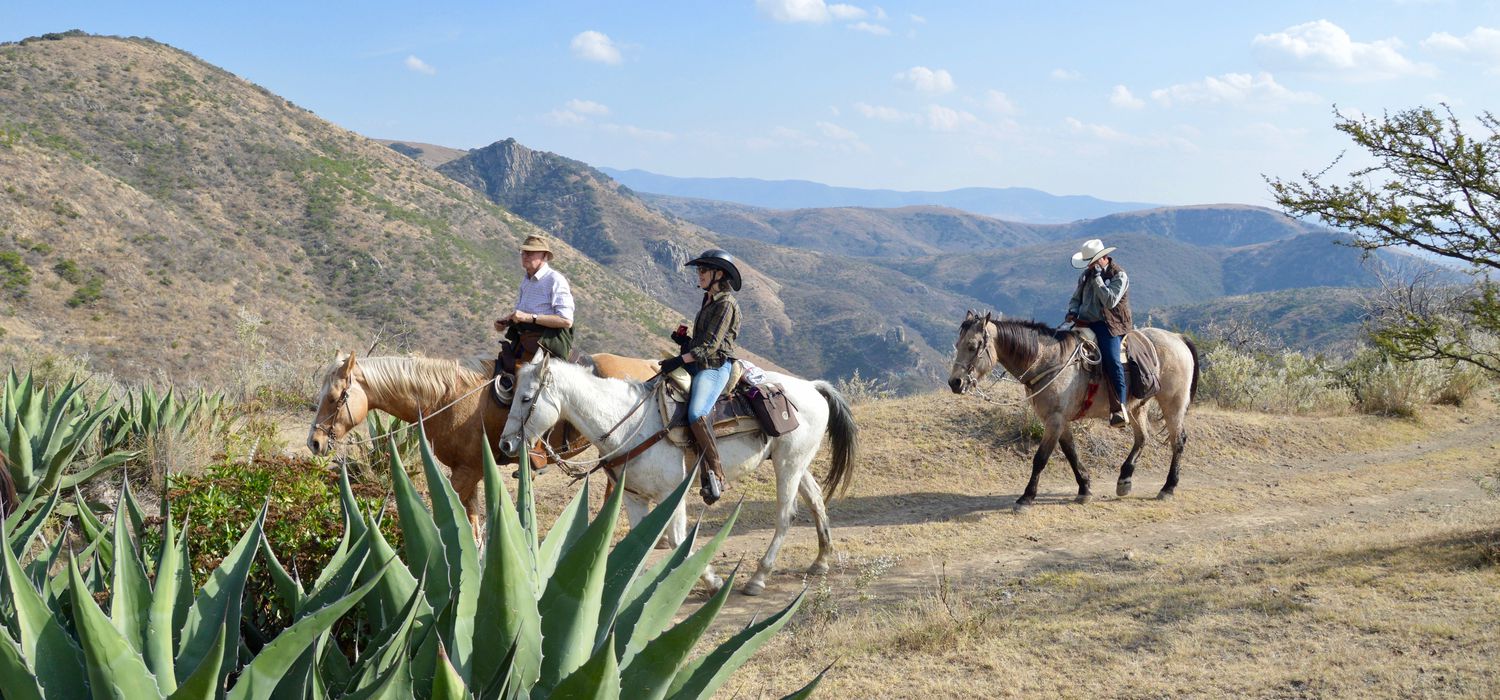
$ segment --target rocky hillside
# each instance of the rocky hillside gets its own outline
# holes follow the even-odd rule
[[[292,103],[177,49],[147,40],[70,34],[0,46],[0,269],[4,277],[0,308],[0,348],[12,354],[27,346],[87,355],[99,366],[130,378],[166,372],[174,378],[222,374],[258,357],[246,348],[314,368],[334,346],[363,346],[379,331],[404,334],[406,346],[435,355],[472,355],[494,351],[492,320],[515,296],[518,242],[537,228],[465,187],[371,140],[329,124]],[[652,352],[676,315],[614,273],[564,246],[560,266],[571,276],[580,298],[581,344],[636,354]]]
[[[690,319],[701,299],[682,263],[705,248],[720,247],[733,251],[744,262],[745,288],[739,297],[747,312],[741,337],[748,349],[807,377],[844,378],[858,368],[863,376],[887,379],[894,387],[929,387],[944,371],[951,353],[951,329],[966,309],[978,302],[881,266],[794,246],[775,245],[712,231],[649,206],[642,198],[589,165],[554,154],[532,150],[510,139],[471,152],[439,167],[440,171],[551,232]]]

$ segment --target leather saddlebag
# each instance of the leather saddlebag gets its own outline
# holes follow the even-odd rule
[[[766,383],[749,387],[743,392],[757,418],[762,429],[767,435],[776,437],[790,432],[800,426],[795,407],[785,394],[782,386],[778,384]]]

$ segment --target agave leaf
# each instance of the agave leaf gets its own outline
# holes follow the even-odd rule
[[[217,697],[222,689],[220,669],[225,657],[224,649],[227,625],[219,623],[216,627],[217,632],[213,638],[213,642],[201,663],[185,680],[181,685],[176,687],[169,695],[170,700],[211,700]]]
[[[114,452],[101,458],[91,466],[76,472],[72,473],[61,479],[60,488],[71,488],[87,481],[100,473],[105,471],[136,457],[140,452]]]
[[[742,507],[742,502],[736,507],[714,538],[696,553],[686,559],[683,564],[666,575],[650,594],[637,601],[641,611],[637,614],[632,610],[629,617],[635,620],[630,629],[630,641],[623,658],[626,663],[650,640],[656,636],[669,625],[699,577],[731,532]]]
[[[513,685],[519,687],[529,688],[530,684],[524,684],[520,681],[515,679],[516,669],[514,662],[517,657],[520,640],[519,637],[513,639],[505,655],[496,668],[494,673],[486,683],[484,683],[478,696],[482,698],[495,698],[505,696],[505,690]]]
[[[533,569],[538,571],[540,532],[535,509],[534,492],[528,450],[522,450],[517,464],[519,476],[517,485],[516,500],[519,509],[518,513],[519,521],[528,534],[526,551],[533,561]],[[542,579],[534,578],[534,587],[540,591]]]
[[[610,541],[617,521],[624,490],[618,488],[601,509],[600,513],[571,547],[563,553],[538,605],[542,617],[543,653],[540,686],[564,678],[586,662],[597,645],[597,632]],[[612,644],[608,653],[614,663]],[[579,491],[586,494],[587,486]],[[541,686],[543,692],[551,689]]]
[[[13,428],[7,454],[8,464],[15,465],[12,470],[18,492],[29,494],[33,492],[39,480],[33,454],[30,434],[23,424],[18,423]]]
[[[783,697],[782,700],[805,700],[811,697],[813,693],[827,673],[832,668],[833,663],[826,667],[808,683],[796,691]]]
[[[538,590],[543,589],[546,582],[552,579],[562,553],[568,551],[584,533],[589,523],[588,518],[589,482],[585,481],[572,500],[559,516],[537,550],[537,572]],[[526,469],[521,470],[525,475]]]
[[[0,686],[5,689],[5,697],[17,700],[43,700],[42,692],[35,676],[22,658],[20,648],[10,637],[2,625],[0,625]]]
[[[489,510],[486,546],[474,624],[476,630],[484,630],[487,638],[517,640],[504,654],[498,644],[476,644],[470,680],[476,688],[514,663],[508,672],[529,688],[539,678],[541,658],[541,623],[534,583],[533,559],[528,554],[531,537],[521,524],[519,514],[509,495],[487,443],[483,450],[484,477],[487,500],[497,504]]]
[[[550,698],[589,700],[616,700],[622,696],[620,678],[615,656],[613,638],[609,636],[604,644],[600,645],[586,662],[559,683],[551,694]]]
[[[452,626],[446,624],[442,626],[452,650],[451,662],[462,678],[469,678],[474,652],[475,616],[479,594],[479,585],[461,585],[466,581],[479,582],[480,572],[475,537],[463,503],[447,478],[441,473],[424,430],[419,422],[419,443],[435,521],[448,565],[445,574],[449,577],[448,588],[451,592]],[[391,440],[390,447],[394,452],[397,446]]]
[[[88,505],[77,488],[73,488],[80,526],[87,540],[97,544],[98,549],[103,551],[106,565],[112,565],[113,559],[113,547],[112,540],[107,540],[103,537],[109,532],[103,523]]]
[[[128,527],[129,516],[124,508],[117,510],[114,520],[114,536],[113,545],[115,560],[112,570],[113,577],[110,618],[113,625],[136,654],[143,654],[152,594],[146,571]],[[129,498],[128,478],[123,485],[122,498]]]
[[[364,607],[372,629],[384,629],[400,618],[405,605],[415,591],[422,590],[425,596],[425,586],[419,586],[418,581],[405,566],[391,568],[382,578],[382,583],[371,596],[371,602]],[[370,517],[365,524],[369,533],[370,553],[361,572],[361,581],[366,581],[378,567],[389,561],[399,559],[393,549],[385,539],[374,519]],[[425,598],[419,607],[417,624],[424,627],[432,622],[432,609]]]
[[[260,540],[268,505],[263,505],[256,518],[195,597],[182,632],[180,648],[176,660],[176,669],[179,681],[183,680],[184,669],[196,668],[209,652],[220,625],[239,625],[244,587]],[[221,676],[234,667],[238,651],[237,645],[226,647]]]
[[[737,566],[720,589],[708,602],[672,628],[648,642],[641,651],[626,662],[620,677],[621,692],[625,697],[655,700],[665,697],[676,674],[693,650],[694,646],[711,624],[727,600],[738,572]]]
[[[431,614],[422,595],[422,586],[418,585],[412,592],[401,613],[388,627],[381,629],[365,642],[358,665],[348,671],[344,688],[349,688],[374,681],[383,675],[384,670],[394,665],[400,656],[408,656],[411,636],[420,612],[426,609],[427,615]]]
[[[84,654],[69,635],[42,597],[27,581],[17,559],[9,547],[0,547],[3,552],[4,581],[7,585],[8,598],[12,601],[22,658],[27,660],[38,681],[47,694],[58,697],[73,698],[84,697],[87,692]]]
[[[644,567],[648,555],[665,531],[689,487],[695,480],[695,473],[690,473],[681,484],[638,523],[610,551],[604,588],[602,596],[602,609],[596,638],[604,637],[614,620],[631,585]],[[616,491],[626,490],[624,475]]]
[[[300,608],[305,594],[302,589],[301,584],[288,573],[275,554],[263,532],[260,543],[260,550],[267,565],[273,584],[284,607],[290,614],[295,615]]]
[[[325,569],[338,565],[337,569],[305,598],[295,611],[295,619],[299,619],[306,611],[319,609],[346,595],[354,586],[367,560],[370,550],[367,533],[356,540],[343,558],[337,562],[331,562]]]
[[[43,552],[26,565],[26,575],[32,586],[38,590],[42,590],[47,584],[49,577],[49,572],[54,571],[54,567],[60,559],[60,555],[66,538],[60,535],[54,542],[48,545],[43,537]]]
[[[352,676],[352,670],[348,659],[336,644],[327,644],[319,656],[319,664],[313,675],[316,682],[314,689],[315,694],[319,692],[327,693],[326,688],[342,688],[347,687]]]
[[[628,660],[625,655],[627,646],[633,635],[633,630],[647,601],[655,590],[667,576],[678,569],[692,555],[700,524],[695,522],[688,530],[685,538],[670,555],[660,561],[634,582],[624,600],[615,620],[617,656],[624,665]]]
[[[276,688],[283,676],[312,644],[379,582],[380,573],[373,578],[345,596],[322,608],[310,611],[290,627],[280,633],[256,655],[247,667],[243,669],[228,696],[230,700],[266,700]]]
[[[129,516],[130,532],[136,539],[138,543],[145,535],[145,525],[144,514],[132,488],[129,487],[128,475],[123,481],[122,493],[120,500],[124,505],[124,509]]]
[[[88,662],[87,671],[94,697],[108,699],[118,697],[135,699],[162,698],[156,682],[140,656],[111,623],[91,597],[85,593],[85,586],[75,561],[70,561],[68,566],[71,584],[73,618],[80,642]]]
[[[57,505],[60,497],[60,491],[55,490],[49,493],[46,501],[41,508],[33,512],[29,516],[25,515],[29,504],[23,504],[5,523],[9,534],[9,542],[14,553],[19,557],[24,556],[29,549],[33,540],[41,530],[41,526],[53,512]]]
[[[191,580],[184,581],[185,535],[179,538],[171,518],[169,509],[164,498],[161,543],[156,566],[156,577],[148,614],[148,626],[155,633],[146,636],[144,654],[147,664],[153,671],[162,694],[171,694],[178,688],[174,660],[175,645],[173,630],[177,630],[177,604],[180,599],[180,587],[186,585],[191,589]],[[222,657],[222,628],[217,643],[220,657]]]
[[[449,566],[434,519],[408,477],[399,455],[393,451],[390,456],[392,467],[392,479],[397,507],[403,534],[404,560],[412,575],[422,577],[428,582],[427,599],[433,609],[441,609],[451,595],[451,584],[455,582],[450,577]]]
[[[470,696],[463,680],[458,671],[451,662],[444,648],[439,643],[438,658],[430,695],[431,700],[467,700]]]
[[[398,663],[392,666],[371,683],[351,690],[346,694],[341,696],[341,700],[372,700],[376,698],[404,699],[414,697],[411,693],[411,684],[409,663],[403,656]]]
[[[765,620],[751,625],[718,646],[708,654],[691,662],[680,670],[674,680],[668,697],[684,699],[710,697],[761,646],[779,631],[789,621],[804,598],[805,588],[786,608]]]

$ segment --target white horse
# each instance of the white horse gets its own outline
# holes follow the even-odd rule
[[[858,432],[845,399],[828,383],[767,372],[768,381],[780,383],[798,411],[800,426],[787,434],[769,438],[758,431],[719,439],[719,450],[727,481],[731,483],[769,457],[775,465],[777,488],[777,522],[772,540],[755,573],[742,591],[747,595],[761,594],[793,517],[798,495],[812,514],[820,551],[807,573],[825,574],[833,547],[823,494],[825,488],[830,497],[847,487],[852,476]],[[624,455],[665,427],[649,384],[596,377],[588,369],[552,358],[539,358],[518,368],[514,404],[502,434],[501,449],[508,454],[563,420],[580,430],[605,456]],[[683,450],[662,439],[612,471],[615,478],[625,478],[627,514],[632,527],[683,481],[691,467]],[[822,489],[808,469],[826,432],[832,436],[831,469]],[[664,537],[674,547],[687,537],[686,500],[674,514]],[[701,579],[716,592],[723,583],[708,566]]]

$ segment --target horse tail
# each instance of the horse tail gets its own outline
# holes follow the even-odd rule
[[[1200,375],[1200,364],[1199,353],[1195,345],[1189,337],[1185,334],[1181,336],[1191,355],[1193,361],[1192,376],[1190,387],[1190,402],[1195,401]]]
[[[829,408],[829,419],[827,431],[831,438],[831,468],[823,487],[827,498],[831,499],[837,495],[846,492],[852,480],[858,445],[858,430],[848,403],[834,387],[825,381],[816,381],[813,386],[824,396]]]

